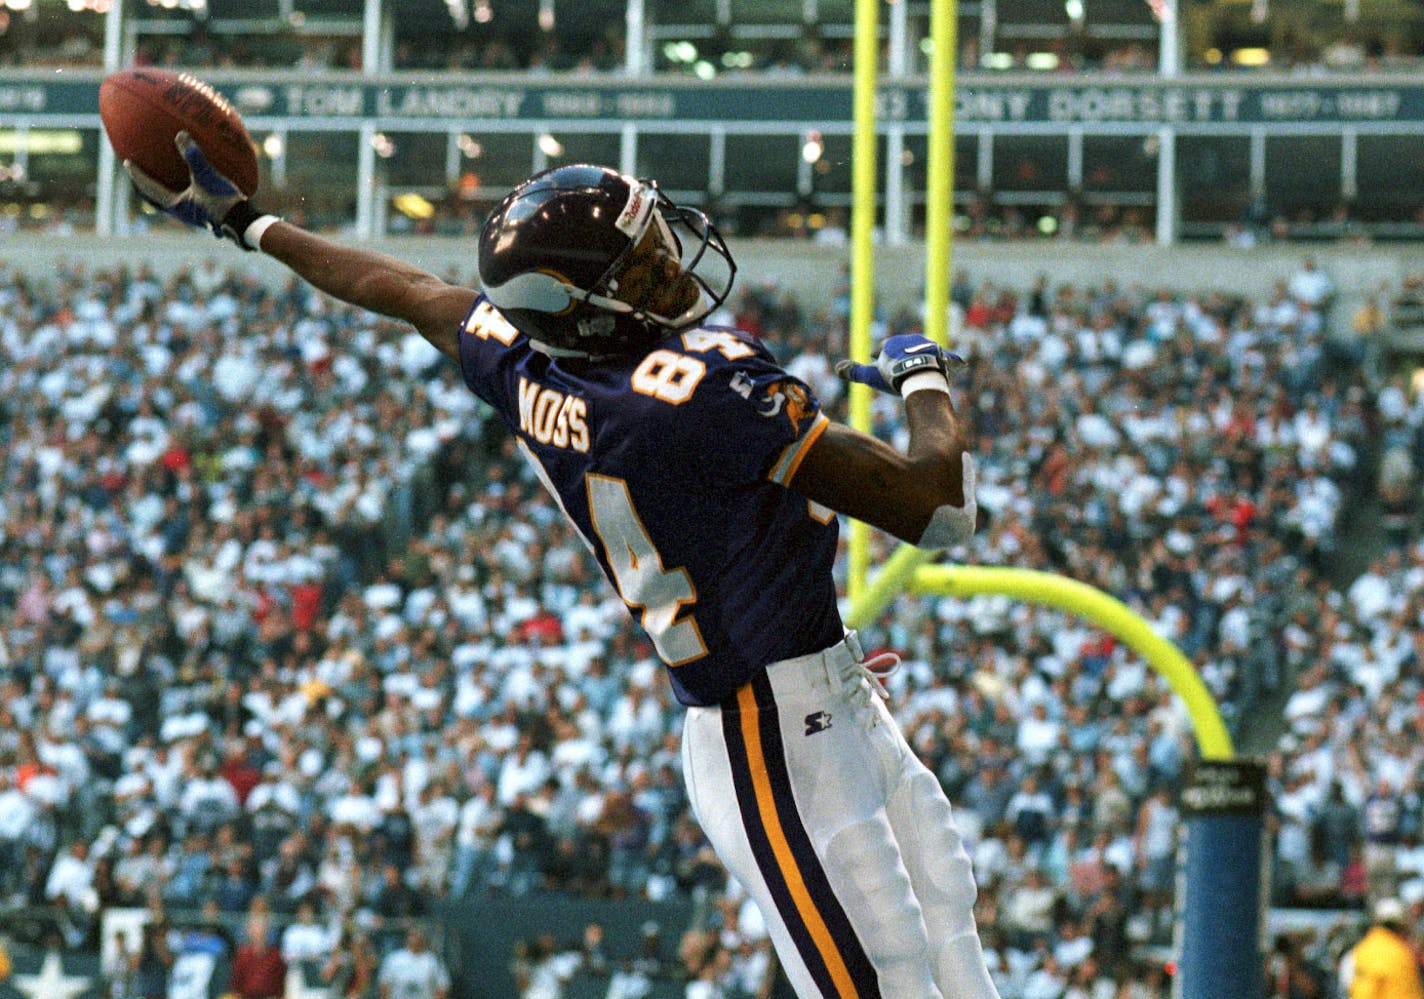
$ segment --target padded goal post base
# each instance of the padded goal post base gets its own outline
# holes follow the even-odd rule
[[[1266,915],[1269,896],[1269,842],[1265,822],[1267,802],[1265,768],[1256,762],[1211,760],[1198,762],[1181,794],[1180,806],[1187,825],[1179,857],[1175,999],[1258,999],[1263,995]]]

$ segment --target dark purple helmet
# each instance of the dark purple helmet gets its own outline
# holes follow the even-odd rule
[[[539,350],[557,356],[602,357],[635,352],[702,321],[727,299],[737,269],[724,241],[703,212],[673,204],[652,181],[637,179],[594,165],[569,165],[541,172],[515,188],[496,208],[483,227],[478,250],[478,274],[486,296],[515,328],[529,337]]]

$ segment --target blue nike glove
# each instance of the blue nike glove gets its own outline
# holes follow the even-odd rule
[[[228,237],[248,251],[256,248],[247,244],[242,236],[248,225],[260,216],[233,182],[213,168],[197,145],[185,130],[175,135],[175,144],[190,170],[190,185],[182,191],[174,191],[150,176],[130,160],[125,160],[123,166],[141,196],[152,205],[189,226],[209,229],[219,238]]]
[[[945,351],[931,340],[918,334],[902,334],[886,339],[875,364],[861,364],[848,360],[839,361],[835,367],[836,375],[849,382],[859,382],[879,391],[897,394],[908,376],[925,371],[938,371],[948,377],[948,361],[964,363],[964,359],[956,354]]]

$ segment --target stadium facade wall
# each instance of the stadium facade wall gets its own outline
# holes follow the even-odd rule
[[[954,251],[954,269],[965,271],[977,287],[987,283],[1024,291],[1042,274],[1053,284],[1071,282],[1096,285],[1111,276],[1122,288],[1167,286],[1178,292],[1220,291],[1255,296],[1268,295],[1275,281],[1287,279],[1309,254],[1333,277],[1342,307],[1383,287],[1397,288],[1405,273],[1424,270],[1424,244],[1352,245],[1274,244],[1246,250],[1215,246],[1102,245],[1078,243],[1028,242],[960,244]],[[175,232],[108,238],[17,233],[5,235],[5,263],[39,279],[54,274],[56,265],[69,260],[90,270],[111,268],[119,260],[134,266],[148,263],[161,278],[211,256],[220,266],[248,271],[260,280],[284,284],[289,275],[279,263],[256,254],[245,255],[194,235]],[[800,241],[731,240],[739,267],[739,290],[765,282],[793,292],[808,305],[824,302],[842,285],[847,259],[845,250]],[[422,237],[371,240],[361,245],[397,256],[444,276],[472,282],[474,240]],[[876,263],[880,301],[886,309],[913,308],[921,300],[924,276],[923,245],[877,248]]]

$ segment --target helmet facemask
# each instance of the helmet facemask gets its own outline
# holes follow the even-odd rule
[[[694,327],[724,303],[732,286],[736,267],[720,235],[701,210],[674,205],[652,182],[638,182],[651,197],[643,218],[628,226],[631,242],[627,251],[614,261],[601,280],[582,297],[582,301],[662,331],[662,335]]]
[[[652,181],[636,179],[602,167],[576,165],[548,170],[515,189],[492,215],[480,237],[479,275],[489,301],[542,352],[561,357],[604,358],[637,353],[679,331],[696,326],[727,300],[737,270],[725,242],[703,212],[674,204]]]

